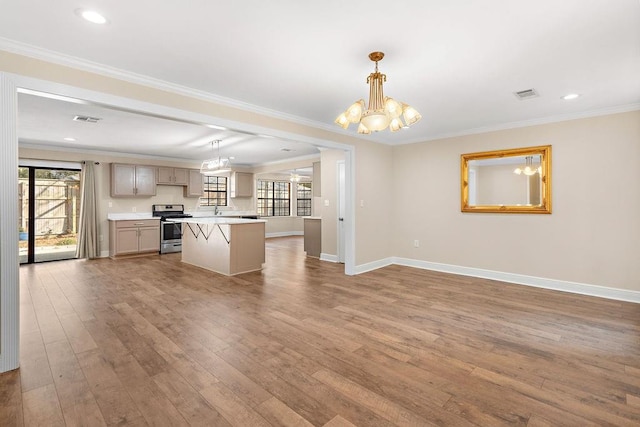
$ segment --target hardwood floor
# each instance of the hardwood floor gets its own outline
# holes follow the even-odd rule
[[[265,270],[230,278],[181,263],[179,254],[120,260],[66,261],[21,267],[21,369],[0,375],[0,425],[72,425],[343,426],[441,425],[614,426],[640,425],[640,305],[569,294],[486,280],[395,266],[352,277],[342,275],[342,266],[303,257],[301,238],[268,239]]]

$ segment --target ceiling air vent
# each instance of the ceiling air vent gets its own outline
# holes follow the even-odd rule
[[[83,116],[77,115],[72,119],[75,121],[91,123],[97,123],[97,122],[102,119],[100,118],[88,116]]]
[[[539,95],[535,89],[526,89],[528,90],[524,90],[516,92],[514,94],[518,99],[522,100],[534,98],[539,96]]]

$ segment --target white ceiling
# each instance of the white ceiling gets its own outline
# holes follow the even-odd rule
[[[365,77],[374,70],[367,53],[379,49],[387,54],[378,67],[388,76],[384,94],[413,105],[424,119],[408,129],[393,134],[387,131],[362,138],[390,144],[409,143],[446,136],[615,111],[640,108],[640,0],[494,0],[488,1],[458,0],[350,1],[324,0],[319,2],[246,0],[242,2],[123,0],[23,0],[3,3],[0,24],[0,49],[49,58],[54,51],[59,62],[95,69],[98,63],[107,67],[102,71],[134,79],[144,76],[216,97],[221,101],[343,133],[332,120],[355,100],[369,96]],[[173,145],[168,131],[158,149],[165,156],[186,155],[185,147],[210,137],[200,129],[192,129],[188,139]],[[95,8],[111,21],[102,27],[80,19],[73,11],[79,7]],[[512,93],[534,87],[541,96],[521,102]],[[29,139],[47,138],[35,130],[23,129]],[[576,92],[583,96],[573,101],[561,100],[562,95]],[[353,127],[346,132],[356,134]]]
[[[75,102],[30,94],[18,93],[18,133],[20,143],[24,146],[54,146],[74,150],[89,150],[149,156],[159,158],[179,159],[201,161],[218,156],[218,149],[212,142],[219,139],[219,152],[221,157],[230,157],[233,166],[254,166],[291,159],[319,157],[319,149],[308,144],[225,129],[213,129],[201,124],[150,116],[92,104],[80,101]],[[95,123],[72,120],[77,116],[87,116],[100,119]],[[71,137],[76,141],[65,141]]]

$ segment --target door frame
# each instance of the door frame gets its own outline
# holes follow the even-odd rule
[[[19,264],[22,265],[42,262],[72,259],[76,258],[63,258],[37,261],[35,258],[35,253],[36,219],[36,196],[35,192],[36,188],[35,181],[36,181],[35,172],[37,170],[53,170],[81,172],[81,166],[78,162],[78,168],[72,168],[68,165],[60,167],[45,165],[47,163],[54,163],[45,161],[42,162],[43,165],[38,165],[39,162],[29,161],[24,164],[18,160],[18,168],[24,168],[29,170],[28,179],[29,186],[28,227],[28,243],[27,262]],[[69,162],[70,164],[76,162]]]
[[[345,235],[345,228],[346,212],[345,208],[346,196],[345,185],[346,179],[345,160],[338,160],[336,163],[336,171],[337,177],[336,181],[337,185],[337,222],[337,253],[338,263],[345,263],[346,242]]]

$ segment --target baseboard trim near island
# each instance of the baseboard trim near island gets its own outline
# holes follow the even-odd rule
[[[265,238],[285,237],[292,236],[303,236],[305,232],[301,231],[288,231],[284,232],[265,233]]]
[[[636,303],[640,303],[640,292],[629,290],[613,288],[596,285],[538,277],[469,267],[467,267],[398,257],[391,257],[356,266],[355,275],[371,271],[394,264],[404,266],[474,277],[501,281],[516,284],[566,292],[609,299]]]

